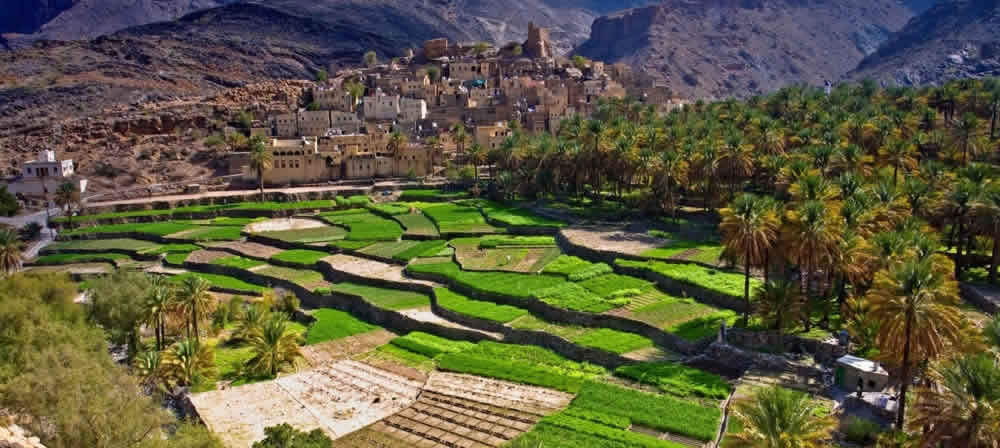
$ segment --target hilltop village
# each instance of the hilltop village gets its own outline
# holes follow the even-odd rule
[[[497,48],[484,44],[453,43],[444,38],[431,40],[405,57],[379,62],[375,53],[365,54],[364,68],[344,70],[331,77],[321,73],[314,87],[304,90],[302,97],[289,100],[298,110],[271,114],[252,128],[252,135],[265,137],[274,159],[272,167],[263,174],[263,182],[274,187],[382,177],[424,177],[437,174],[449,161],[464,165],[481,152],[498,149],[516,126],[528,133],[558,133],[560,122],[575,115],[589,116],[600,99],[623,99],[629,95],[665,111],[683,104],[665,87],[636,74],[623,64],[610,65],[577,57],[569,59],[553,55],[547,29],[531,26],[527,41]],[[247,152],[230,153],[228,163],[232,174],[242,173],[247,181],[256,181],[256,174],[249,168]]]

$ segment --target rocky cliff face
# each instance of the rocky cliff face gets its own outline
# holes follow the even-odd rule
[[[853,72],[848,75],[850,79],[872,78],[883,82],[904,85],[936,84],[954,78],[1000,76],[1000,0],[944,0],[910,22],[875,53],[865,58]]]
[[[5,0],[0,11],[0,34],[11,33],[34,33],[43,25],[51,20],[64,11],[71,7],[80,0]]]
[[[625,62],[660,79],[681,96],[700,98],[706,97],[747,96],[773,90],[794,82],[805,82],[822,85],[825,80],[837,80],[886,40],[892,32],[901,28],[912,15],[907,7],[894,0],[668,0],[654,6],[633,9],[598,19],[594,22],[590,39],[575,50],[578,54],[608,62]]]

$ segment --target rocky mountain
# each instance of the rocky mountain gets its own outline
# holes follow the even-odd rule
[[[1000,76],[1000,0],[944,0],[911,21],[875,53],[865,58],[849,76],[852,80],[869,78],[900,85],[932,84],[955,78],[993,76]]]
[[[0,34],[9,33],[34,33],[43,25],[67,9],[71,8],[78,0],[4,0],[4,6],[0,11]]]
[[[895,0],[666,0],[656,5],[632,9],[597,19],[593,25],[590,38],[575,50],[580,55],[609,62],[624,62],[659,79],[681,96],[699,98],[709,97],[746,96],[773,90],[794,82],[818,84],[839,79],[888,39],[892,32],[901,29],[913,15],[907,6]]]

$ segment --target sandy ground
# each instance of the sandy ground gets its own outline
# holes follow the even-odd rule
[[[400,310],[399,312],[404,315],[418,321],[436,324],[447,327],[461,329],[481,333],[490,336],[499,341],[503,339],[503,334],[484,331],[465,326],[445,319],[435,314],[429,309],[410,309],[408,310]]]
[[[253,233],[278,231],[297,230],[323,227],[327,227],[327,225],[319,221],[309,219],[293,218],[278,218],[249,224],[244,230]]]
[[[439,286],[432,282],[414,279],[406,277],[403,273],[404,267],[362,258],[343,254],[338,254],[323,259],[320,261],[329,263],[334,269],[360,276],[365,277],[382,279],[403,282],[423,284],[433,286]]]
[[[220,249],[225,249],[237,252],[245,256],[256,258],[270,258],[275,255],[284,251],[283,249],[253,242],[234,241],[210,245],[211,248]]]
[[[192,395],[191,400],[207,426],[221,438],[228,447],[247,448],[264,437],[264,428],[282,423],[286,423],[303,430],[321,429],[335,439],[374,423],[407,407],[415,401],[422,387],[421,383],[357,362],[345,360],[315,369],[281,377],[276,380],[228,389]]]
[[[670,240],[654,237],[644,233],[629,232],[619,228],[601,227],[569,228],[561,230],[562,235],[566,237],[572,244],[584,246],[597,250],[618,252],[633,255],[638,255],[647,250],[663,247],[668,244]]]
[[[105,263],[83,263],[79,264],[73,264],[54,266],[34,266],[25,268],[23,272],[38,273],[67,273],[75,275],[100,274],[105,274],[111,271],[112,265]]]

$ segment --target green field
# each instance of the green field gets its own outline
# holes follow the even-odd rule
[[[304,229],[280,231],[262,232],[257,234],[263,237],[287,242],[307,244],[312,243],[327,242],[341,240],[348,234],[347,230],[341,227],[333,226],[319,227]]]
[[[304,266],[311,266],[318,262],[318,261],[331,255],[329,252],[303,249],[294,249],[281,252],[271,257],[271,259],[276,261],[296,264]]]
[[[382,203],[378,204],[370,204],[366,207],[373,211],[392,216],[406,214],[410,213],[411,209],[409,205],[401,203]]]
[[[81,263],[104,262],[115,264],[116,261],[130,260],[131,258],[127,255],[115,253],[89,253],[87,254],[49,254],[40,256],[32,262],[33,265],[44,266],[49,266]]]
[[[404,336],[393,339],[390,343],[393,345],[408,351],[432,358],[447,353],[456,353],[473,348],[475,344],[471,342],[463,341],[456,341],[421,332],[412,332]]]
[[[617,265],[625,267],[644,269],[663,275],[679,282],[686,283],[737,298],[743,298],[744,286],[744,275],[739,273],[708,268],[693,264],[674,264],[657,261],[639,262],[641,261],[615,260]],[[761,285],[761,281],[751,277],[750,282],[751,292]]]
[[[500,230],[486,223],[485,218],[479,210],[473,207],[468,207],[449,203],[426,206],[422,210],[437,226],[440,232],[450,234],[473,233],[495,233]]]
[[[576,283],[566,282],[546,288],[538,289],[533,292],[533,297],[555,307],[590,313],[602,313],[628,304],[628,299],[606,299],[589,291]]]
[[[590,411],[582,411],[572,407],[566,411],[543,418],[531,431],[523,434],[508,445],[516,447],[573,448],[585,447],[590,448],[686,448],[686,445],[659,439],[643,434],[614,427],[591,420],[575,418],[577,414]],[[607,421],[615,417],[593,411],[591,418]]]
[[[466,373],[555,389],[573,393],[578,392],[586,379],[607,376],[607,371],[599,366],[571,361],[541,347],[507,344],[484,341],[462,352],[445,354],[439,358],[439,368],[460,373]]]
[[[663,294],[665,298],[660,301],[634,309],[631,317],[650,324],[675,334],[685,339],[695,341],[716,335],[722,323],[726,322],[728,326],[732,326],[739,316],[736,312],[717,308],[701,303],[689,298],[679,298]]]
[[[441,240],[432,240],[428,241],[422,241],[415,245],[403,251],[397,253],[393,255],[394,259],[402,261],[409,261],[417,258],[438,256],[447,246],[445,241]]]
[[[610,415],[627,418],[633,423],[657,430],[669,432],[703,441],[713,440],[721,420],[721,410],[716,407],[707,407],[691,402],[668,396],[659,396],[607,384],[592,382],[585,382],[571,406]]]
[[[582,281],[579,284],[588,290],[604,298],[609,298],[622,291],[629,290],[633,290],[644,291],[652,288],[653,284],[645,280],[632,277],[615,274],[611,273]]]
[[[312,289],[326,284],[324,277],[320,272],[310,270],[289,268],[278,266],[269,265],[254,271],[254,272],[261,275],[282,279],[299,285],[308,289]]]
[[[175,244],[168,244],[140,250],[139,253],[146,254],[157,255],[179,253],[188,253],[202,249],[198,245],[187,243],[177,243]],[[110,240],[96,240],[99,241],[112,241]]]
[[[529,210],[521,208],[508,206],[493,201],[478,199],[476,200],[465,201],[480,208],[485,215],[491,219],[498,221],[506,226],[547,227],[557,228],[567,226],[564,222],[547,218],[540,216]]]
[[[411,189],[409,190],[404,190],[401,194],[400,201],[422,201],[438,199],[439,200],[447,200],[458,199],[468,197],[468,193],[463,191],[461,192],[447,192],[437,189]]]
[[[396,241],[403,235],[403,228],[395,221],[380,217],[364,209],[353,209],[339,212],[322,213],[318,216],[331,224],[343,226],[349,230],[345,238],[354,241]]]
[[[599,264],[590,262],[574,256],[565,255],[561,255],[550,263],[543,269],[542,273],[562,275],[568,277],[581,272],[594,270],[593,266],[597,266]],[[611,273],[610,265],[605,273]]]
[[[711,241],[705,242],[682,240],[678,240],[660,248],[652,249],[642,252],[640,255],[648,258],[666,260],[675,258],[679,255],[690,250],[698,252],[694,254],[683,258],[683,259],[700,262],[708,264],[716,264],[724,248],[717,242]]]
[[[732,386],[720,376],[697,369],[674,363],[664,362],[660,363],[646,363],[626,365],[615,370],[615,375],[631,379],[641,383],[655,386],[665,393],[681,397],[701,397],[720,400],[727,398],[732,390]]]
[[[435,292],[437,304],[443,308],[468,316],[501,323],[507,323],[529,314],[527,310],[506,305],[500,305],[490,302],[474,300],[444,288],[436,288]]]
[[[252,293],[263,293],[267,288],[253,284],[248,283],[236,278],[222,275],[202,273],[194,273],[190,272],[171,277],[170,281],[179,284],[189,277],[201,277],[207,281],[215,287],[238,291],[242,291]]]
[[[357,251],[364,254],[387,259],[392,258],[396,255],[419,245],[420,245],[420,242],[411,240],[402,240],[398,241],[378,242]]]
[[[363,298],[367,301],[381,308],[393,310],[398,310],[427,307],[430,306],[430,296],[416,292],[370,286],[353,283],[345,282],[332,285],[328,289],[333,292],[339,292],[359,296]]]
[[[392,217],[401,224],[405,229],[405,234],[410,235],[438,237],[439,233],[436,225],[422,213],[419,212],[415,213],[409,213],[396,215]]]
[[[549,322],[534,315],[525,315],[507,324],[512,328],[549,333],[585,347],[598,349],[618,354],[623,354],[653,346],[653,341],[640,335],[604,328],[593,328]]]
[[[518,236],[496,235],[481,237],[477,246],[481,249],[515,246],[556,246],[555,238],[550,236]]]
[[[226,257],[219,258],[212,261],[211,264],[231,267],[239,269],[248,270],[255,267],[265,265],[266,263],[256,260],[234,255]]]
[[[356,241],[343,240],[339,241],[334,241],[327,246],[347,251],[352,251],[361,249],[375,243],[371,241]]]
[[[153,253],[162,246],[156,243],[147,241],[123,238],[124,239],[109,239],[77,240],[56,242],[46,247],[43,251],[45,253],[57,252],[65,250],[80,250],[95,251],[118,250],[142,252],[149,251]],[[199,248],[195,246],[195,251]]]
[[[306,344],[310,345],[338,339],[379,329],[380,327],[366,323],[345,312],[333,309],[324,308],[315,311],[312,315],[316,320],[309,328],[306,334]]]
[[[417,273],[429,273],[443,276],[462,286],[489,293],[494,293],[521,298],[528,298],[533,297],[534,292],[540,290],[565,283],[564,279],[555,276],[522,274],[502,272],[480,272],[462,271],[458,265],[452,262],[443,263],[415,263],[408,266],[406,271]]]

